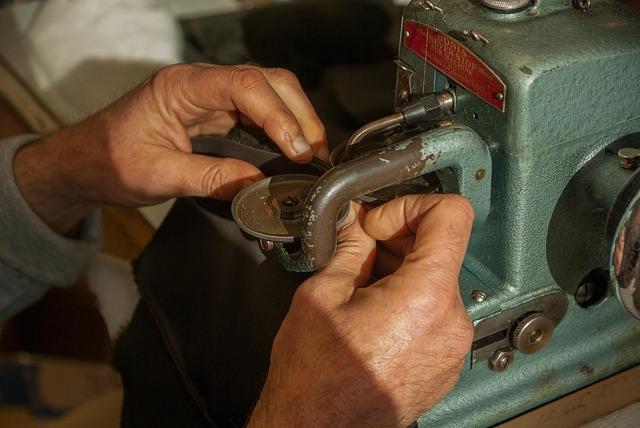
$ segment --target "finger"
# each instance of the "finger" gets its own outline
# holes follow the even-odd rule
[[[418,206],[411,215],[422,217],[417,230],[413,250],[405,258],[403,265],[417,265],[429,263],[437,264],[450,274],[453,278],[457,279],[465,256],[472,229],[474,214],[473,209],[467,199],[456,195],[441,195],[445,196],[435,205],[430,204],[428,209],[421,208],[419,200],[415,202]]]
[[[159,161],[154,168],[156,177],[153,181],[164,197],[203,196],[221,200],[231,200],[238,191],[257,180],[264,178],[263,174],[255,166],[240,160],[229,158],[217,158],[180,152],[175,152]]]
[[[257,68],[263,73],[274,89],[295,116],[302,129],[304,135],[306,139],[312,147],[315,154],[323,160],[329,161],[329,153],[327,147],[327,140],[325,128],[308,98],[294,73],[282,68]]]
[[[174,95],[168,105],[186,126],[191,126],[204,113],[213,110],[233,111],[237,110],[244,114],[264,130],[267,135],[272,139],[289,158],[298,161],[310,161],[313,156],[313,151],[294,115],[261,72],[255,69],[246,67],[231,67],[192,65],[178,65],[159,70],[156,80],[165,85],[179,88],[180,99]]]
[[[412,250],[414,245],[415,239],[415,235],[408,235],[410,236],[402,237],[386,241],[380,241],[380,245],[384,247],[387,250],[399,257],[404,257],[409,254]]]
[[[342,228],[338,235],[338,243],[335,254],[327,266],[317,272],[315,276],[322,277],[322,284],[331,295],[345,301],[351,297],[356,288],[366,286],[372,271],[375,258],[376,248],[375,241],[366,234],[361,226],[365,212],[359,204],[352,202],[350,207],[354,220]]]
[[[217,111],[208,115],[197,123],[187,128],[188,135],[191,137],[195,137],[203,135],[225,135],[238,123],[238,116],[236,112]]]
[[[473,211],[468,201],[459,195],[413,195],[394,200],[369,212],[365,220],[364,227],[368,234],[377,239],[391,239],[409,235],[415,232],[415,240],[413,248],[396,273],[413,280],[407,282],[419,287],[428,283],[434,274],[445,283],[457,283],[457,278],[464,258],[473,222]]]
[[[403,197],[393,200],[375,208],[367,213],[365,220],[364,227],[367,233],[376,240],[383,241],[387,241],[412,236],[414,235],[422,218],[422,215],[439,202],[444,195],[438,194],[434,195],[412,195]]]

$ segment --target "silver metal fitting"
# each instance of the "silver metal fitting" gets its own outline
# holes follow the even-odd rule
[[[574,8],[581,11],[585,11],[587,9],[591,6],[591,0],[573,0],[572,3]]]
[[[489,44],[489,40],[485,37],[478,33],[474,30],[463,30],[462,32],[464,36],[465,36],[472,39],[472,40],[481,42],[485,44]]]
[[[400,108],[400,112],[403,116],[403,123],[406,125],[413,125],[424,122],[439,120],[447,117],[455,111],[455,93],[451,90],[445,90],[441,92],[429,94],[415,101]]]
[[[442,13],[443,11],[443,9],[433,4],[431,1],[427,0],[424,0],[421,2],[420,3],[424,9],[428,11],[432,11],[434,10]]]
[[[481,0],[481,3],[485,6],[491,9],[504,13],[511,13],[516,12],[523,9],[532,3],[530,0]]]
[[[275,242],[263,239],[261,239],[259,240],[259,245],[261,249],[265,252],[269,252],[273,250],[275,247]]]
[[[549,342],[554,330],[554,323],[541,313],[534,313],[525,317],[517,323],[516,327],[513,331],[511,337],[511,345],[523,354],[532,354],[537,352],[544,348]]]
[[[474,301],[478,302],[482,302],[486,300],[487,296],[486,293],[483,292],[479,290],[474,290],[471,295],[471,297]]]
[[[620,160],[620,166],[625,169],[636,169],[638,166],[638,160],[640,160],[640,149],[634,148],[630,148],[626,147],[628,148],[623,148],[618,151],[618,156]]]
[[[515,354],[511,349],[507,348],[500,348],[493,353],[489,359],[489,365],[491,369],[497,372],[503,372],[507,370],[513,363],[515,359]]]

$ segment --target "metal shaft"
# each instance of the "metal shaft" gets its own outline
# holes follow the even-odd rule
[[[443,168],[452,168],[456,174],[460,193],[469,198],[476,211],[476,224],[483,222],[488,212],[490,193],[490,157],[487,147],[477,134],[469,128],[457,125],[445,126],[391,146],[379,152],[337,166],[323,175],[312,187],[305,202],[303,217],[302,250],[296,263],[296,270],[315,270],[327,265],[334,253],[336,246],[336,219],[339,211],[344,204],[357,197],[406,180]],[[480,169],[486,171],[486,176],[479,180],[473,175]]]
[[[345,158],[349,159],[352,147],[360,142],[369,135],[379,132],[394,126],[402,124],[404,120],[404,115],[400,112],[398,112],[369,123],[358,129],[348,140],[345,149]]]
[[[345,159],[349,159],[351,155],[351,150],[353,146],[359,143],[368,136],[398,125],[414,125],[423,122],[435,121],[451,113],[455,106],[455,97],[453,91],[446,90],[441,92],[429,94],[416,101],[403,106],[397,113],[390,115],[369,123],[358,129],[349,139],[345,147]]]

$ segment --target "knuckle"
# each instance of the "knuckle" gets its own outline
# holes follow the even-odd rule
[[[220,165],[215,164],[207,167],[202,171],[199,177],[199,181],[198,186],[203,189],[211,196],[215,196],[217,191],[228,179],[227,174],[224,168],[220,168]]]
[[[298,123],[294,115],[290,112],[286,110],[282,109],[277,109],[268,114],[265,120],[266,123],[269,123],[281,129],[287,130],[291,133],[293,133],[292,130],[297,130],[298,127]]]
[[[262,72],[253,68],[234,67],[229,74],[229,80],[241,90],[249,91],[254,90],[262,86],[268,85],[268,82]]]
[[[180,76],[184,75],[184,74],[190,66],[185,64],[175,64],[160,68],[153,74],[152,79],[152,83],[158,85],[163,85],[161,86],[169,85],[173,82]]]
[[[175,64],[160,68],[153,74],[147,82],[151,94],[156,106],[160,107],[162,112],[166,115],[171,110],[179,105],[179,100],[184,98],[186,89],[185,80],[193,71],[195,67],[187,64]]]
[[[281,68],[268,68],[264,70],[272,79],[278,82],[283,84],[295,86],[299,86],[299,81],[297,77],[294,73],[287,69]]]

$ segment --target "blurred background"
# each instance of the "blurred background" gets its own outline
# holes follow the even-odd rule
[[[204,61],[219,64],[250,63],[288,68],[297,74],[327,128],[330,144],[334,145],[348,137],[359,125],[392,111],[395,74],[394,62],[402,8],[407,1],[377,0],[186,0],[48,0],[40,1],[0,1],[0,138],[26,133],[46,134],[91,114],[128,91],[160,67],[171,63]],[[46,297],[18,315],[0,324],[0,427],[33,427],[118,426],[121,395],[120,379],[110,366],[111,343],[94,296],[84,278],[70,288],[50,290]],[[130,262],[139,254],[170,207],[173,201],[139,210],[111,207],[103,208],[104,252]]]

